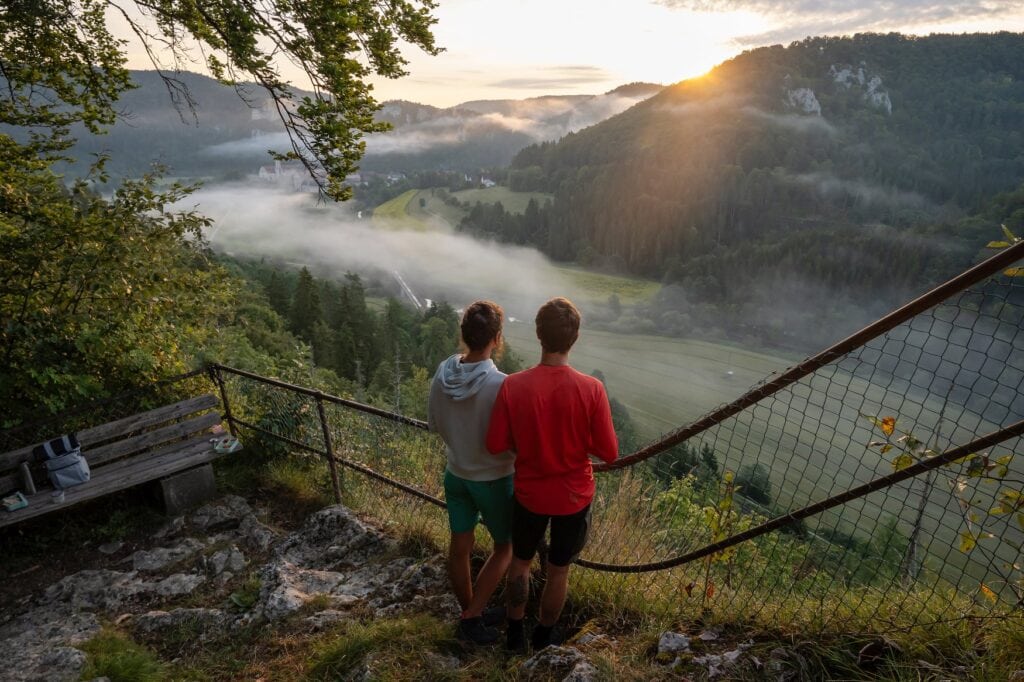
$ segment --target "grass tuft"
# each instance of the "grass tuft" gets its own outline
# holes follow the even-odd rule
[[[104,629],[99,635],[78,647],[87,654],[87,664],[82,676],[82,680],[89,680],[99,677],[106,677],[112,682],[159,682],[168,679],[168,672],[164,664],[159,661],[155,654],[148,649],[132,641],[119,632],[111,629]]]
[[[373,621],[366,623],[348,623],[329,639],[319,644],[311,655],[310,680],[332,680],[356,677],[366,670],[370,679],[404,680],[409,679],[454,680],[460,677],[458,669],[445,664],[446,657],[459,650],[459,644],[453,637],[453,627],[427,615],[417,615],[406,618]]]

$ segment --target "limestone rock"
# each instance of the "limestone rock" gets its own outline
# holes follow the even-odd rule
[[[318,612],[304,619],[313,631],[318,631],[330,626],[338,622],[348,619],[350,616],[347,612],[335,609],[328,609]]]
[[[218,551],[211,556],[207,558],[206,564],[208,572],[215,577],[224,574],[227,570],[232,573],[236,573],[244,569],[247,563],[244,555],[236,546],[232,546],[226,549]]]
[[[259,521],[254,515],[250,514],[242,519],[238,527],[238,531],[242,536],[249,547],[258,552],[266,552],[271,546],[277,538],[277,534],[267,526]]]
[[[813,90],[806,88],[797,88],[790,90],[786,90],[786,97],[785,101],[786,105],[805,114],[820,116],[822,111],[821,106]]]
[[[70,604],[75,610],[116,610],[126,601],[140,592],[140,583],[136,578],[136,572],[121,572],[101,569],[99,570],[84,570],[66,577],[46,589],[42,598],[44,603],[61,602]]]
[[[690,652],[690,639],[684,635],[669,631],[662,633],[659,639],[657,653],[659,658],[666,657],[672,657],[673,659],[680,654]]]
[[[415,563],[407,566],[396,580],[390,581],[379,590],[371,605],[400,604],[412,602],[416,597],[447,592],[447,577],[445,569],[436,558],[432,561]]]
[[[103,554],[108,556],[118,553],[124,546],[124,542],[110,542],[102,544],[98,547],[98,551]]]
[[[156,595],[162,597],[169,597],[185,595],[191,592],[206,580],[205,576],[197,573],[191,573],[187,574],[179,573],[170,576],[156,583],[143,583],[142,592],[151,592]]]
[[[180,608],[169,611],[151,611],[136,617],[133,621],[135,631],[144,635],[157,635],[172,629],[185,630],[191,635],[195,635],[201,641],[207,640],[224,630],[231,623],[232,619],[229,615],[218,609],[198,608]]]
[[[266,565],[261,573],[262,585],[259,601],[261,615],[269,621],[278,620],[298,610],[317,595],[330,594],[345,581],[345,575],[334,572],[302,568],[286,561],[281,561]],[[355,597],[343,593],[338,596],[340,602],[354,601]]]
[[[720,655],[711,654],[694,658],[694,663],[707,667],[709,679],[718,677],[726,674],[728,670],[734,666],[744,652],[753,646],[754,642],[750,641],[739,645],[735,649]]]
[[[390,547],[392,543],[376,530],[366,525],[351,510],[339,505],[334,505],[321,510],[310,516],[301,529],[285,538],[275,550],[275,554],[286,561],[302,566],[337,569],[342,565],[351,567],[362,565],[372,556],[380,554],[385,546]]]
[[[527,679],[561,679],[569,674],[581,663],[585,663],[586,659],[578,650],[572,647],[556,646],[548,646],[521,664],[520,669],[521,674]]]
[[[25,679],[51,682],[62,680],[79,680],[87,662],[87,657],[85,653],[72,647],[65,646],[52,649],[40,658],[31,677]]]
[[[253,515],[253,511],[244,498],[234,495],[227,495],[219,500],[202,506],[191,515],[190,521],[193,526],[205,531],[214,531],[227,529],[238,528],[244,519]]]
[[[589,662],[585,660],[576,664],[566,677],[563,678],[563,682],[594,682],[599,679],[599,670]]]
[[[153,536],[155,539],[162,540],[174,537],[180,534],[184,531],[186,525],[184,516],[179,516],[173,518],[161,527]]]
[[[0,628],[0,658],[3,662],[3,679],[12,682],[20,682],[30,680],[79,680],[85,665],[85,654],[72,647],[90,639],[100,632],[101,626],[95,614],[75,611],[65,604],[52,604],[39,607],[14,619]]]
[[[141,550],[134,553],[131,558],[134,570],[142,572],[157,572],[194,556],[204,548],[204,544],[193,538],[185,538],[172,547],[162,547],[149,550]]]

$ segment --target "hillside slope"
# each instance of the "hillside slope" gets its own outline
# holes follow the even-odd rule
[[[588,262],[683,283],[690,298],[725,306],[748,304],[755,289],[792,293],[826,290],[825,304],[839,296],[885,298],[880,310],[967,265],[992,235],[992,224],[960,221],[1024,179],[1024,35],[1003,33],[994,35],[910,37],[895,34],[811,39],[789,45],[755,49],[724,63],[705,76],[676,84],[621,114],[559,141],[530,147],[517,154],[510,179],[517,189],[548,191],[557,197],[542,230],[529,238],[555,258]]]

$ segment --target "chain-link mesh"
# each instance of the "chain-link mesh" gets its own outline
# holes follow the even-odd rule
[[[599,569],[574,572],[575,587],[617,608],[674,615],[700,613],[707,619],[745,619],[768,624],[785,622],[811,629],[845,628],[896,629],[1006,615],[1022,605],[1021,546],[1024,536],[1023,463],[1003,458],[1018,447],[1019,436],[970,458],[885,487],[698,560],[662,570],[635,570],[645,564],[668,561],[809,505],[835,496],[988,434],[1024,417],[1024,337],[1021,333],[1024,287],[1015,278],[997,277],[963,291],[713,425],[696,436],[625,468],[599,474],[592,533],[583,562]],[[445,520],[439,504],[444,457],[441,442],[415,422],[364,412],[328,398],[325,411],[335,455],[344,462],[344,501],[407,535],[445,540]],[[223,371],[234,417],[258,428],[258,437],[277,441],[269,447],[303,446],[311,452],[325,452],[315,395],[233,374]]]

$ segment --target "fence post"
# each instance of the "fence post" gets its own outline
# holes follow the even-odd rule
[[[219,389],[224,410],[224,419],[227,421],[229,430],[232,436],[237,438],[237,434],[229,403],[226,388],[221,374],[219,365],[214,363],[209,366],[208,370],[211,378],[217,385]]]
[[[317,391],[315,397],[323,433],[324,445],[332,480],[333,489],[336,502],[340,504],[342,501],[341,484],[338,470],[334,455],[332,441],[326,417],[323,400],[323,392]]]

